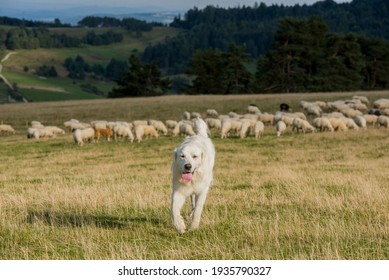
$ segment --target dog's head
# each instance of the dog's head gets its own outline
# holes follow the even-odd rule
[[[182,146],[174,150],[174,160],[177,170],[175,171],[179,172],[180,179],[183,183],[187,183],[191,182],[195,173],[201,169],[201,165],[203,161],[204,155],[201,149],[195,146],[189,145],[185,145],[187,146]]]

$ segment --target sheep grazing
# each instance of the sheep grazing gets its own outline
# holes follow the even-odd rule
[[[62,129],[56,126],[45,126],[45,130],[46,129],[50,131],[55,135],[65,134],[65,131]]]
[[[166,119],[165,124],[168,129],[174,129],[176,126],[178,122],[174,120],[167,120]]]
[[[39,129],[43,129],[44,127],[44,125],[38,121],[31,121],[30,127]]]
[[[367,129],[367,124],[366,119],[362,116],[356,116],[354,119],[355,123],[357,124],[359,128],[366,129]]]
[[[325,117],[314,118],[313,123],[314,127],[320,131],[320,132],[327,131],[334,132],[334,128],[333,128],[329,119]]]
[[[37,128],[31,127],[27,129],[27,137],[28,139],[35,138],[33,139],[46,138],[50,138],[55,136],[51,131],[45,128]]]
[[[91,122],[91,126],[96,130],[102,130],[107,129],[107,126],[108,122],[103,120],[99,120],[97,121],[93,121]]]
[[[239,137],[242,139],[247,137],[250,133],[251,125],[251,121],[247,119],[243,119],[239,121],[242,123],[241,126],[239,133]]]
[[[127,138],[131,143],[134,141],[134,137],[132,132],[129,126],[126,126],[122,124],[118,124],[113,127],[114,139],[116,140],[119,138],[123,138],[123,139]]]
[[[11,125],[5,124],[1,124],[0,127],[0,133],[1,135],[6,134],[6,135],[11,134],[9,133],[15,134],[15,130]]]
[[[287,126],[286,125],[282,120],[279,120],[276,124],[277,137],[281,136],[285,131]]]
[[[366,124],[371,124],[369,125],[375,126],[377,122],[378,116],[376,115],[366,114],[362,116],[366,121]]]
[[[254,126],[254,132],[255,138],[258,138],[263,134],[264,130],[264,123],[261,121],[257,121]]]
[[[157,131],[158,133],[162,133],[163,135],[167,135],[168,131],[167,127],[165,125],[162,121],[153,120],[149,120],[148,123],[148,125],[150,125],[154,127]]]
[[[293,131],[296,130],[296,132],[300,132],[300,129],[303,133],[310,132],[315,132],[315,129],[308,121],[297,118],[294,118],[292,124],[292,129]]]
[[[186,121],[180,121],[180,123],[179,121],[174,129],[173,128],[172,135],[175,136],[179,135],[190,136],[194,136],[195,134],[192,124]]]
[[[107,141],[110,141],[111,137],[113,137],[113,130],[108,128],[104,129],[95,129],[95,139],[98,144],[99,141],[101,136],[105,136]]]
[[[242,122],[236,119],[224,119],[222,122],[221,133],[221,137],[222,139],[227,137],[230,131],[233,131],[238,135],[240,131],[242,126]]]
[[[247,113],[256,114],[260,114],[261,112],[259,108],[258,109],[257,105],[253,104],[250,104],[247,108]]]
[[[322,112],[322,111],[321,107],[315,104],[310,104],[310,105],[306,107],[306,110],[308,115],[312,115],[316,117],[317,117],[321,116]]]
[[[80,146],[81,146],[85,143],[83,142],[92,142],[94,138],[95,134],[95,132],[93,128],[86,128],[82,129],[75,129],[73,132],[73,138],[76,144]]]
[[[352,118],[346,118],[348,117],[342,119],[346,125],[348,129],[360,130],[359,129],[359,127]]]
[[[184,120],[190,120],[191,115],[190,114],[189,112],[185,111],[185,113],[184,111],[182,115],[183,119]]]
[[[266,125],[270,125],[272,124],[274,120],[274,116],[273,114],[264,113],[256,115],[258,116],[258,121],[260,121],[264,123]]]
[[[217,118],[219,114],[218,113],[215,109],[208,109],[206,112],[206,116],[210,118]]]
[[[353,96],[352,99],[359,100],[364,104],[366,105],[370,105],[368,104],[370,103],[367,97],[365,96]]]
[[[387,99],[381,98],[383,99],[379,99],[373,102],[373,104],[374,108],[379,109],[384,109],[389,108],[389,99]]]
[[[148,121],[146,120],[136,120],[132,121],[132,123],[133,127],[135,127],[139,125],[148,125]]]
[[[332,117],[328,119],[330,120],[332,127],[333,127],[335,131],[347,131],[348,129],[346,125],[343,120],[339,118],[334,118]]]
[[[381,115],[381,117],[380,115],[377,119],[377,126],[380,127],[382,126],[386,128],[389,128],[389,117]]]
[[[205,118],[205,123],[206,123],[210,131],[213,129],[214,130],[220,130],[221,128],[221,120],[220,120],[216,118],[207,118],[206,120]]]
[[[159,136],[159,135],[157,131],[153,126],[149,125],[139,125],[135,127],[135,133],[138,143],[141,142],[144,136],[158,138]]]

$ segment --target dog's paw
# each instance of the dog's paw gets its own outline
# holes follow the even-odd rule
[[[174,225],[177,231],[182,234],[186,232],[186,226],[182,218],[181,217],[178,221],[174,222]]]

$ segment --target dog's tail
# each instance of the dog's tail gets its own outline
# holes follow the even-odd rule
[[[198,117],[195,121],[194,124],[194,128],[196,135],[202,136],[205,137],[209,137],[209,129],[206,123],[202,119]]]

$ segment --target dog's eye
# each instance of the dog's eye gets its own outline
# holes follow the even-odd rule
[[[181,153],[180,158],[184,159],[185,157],[186,156],[182,154]]]
[[[193,159],[197,159],[199,157],[197,155],[193,155],[192,157]]]

